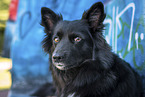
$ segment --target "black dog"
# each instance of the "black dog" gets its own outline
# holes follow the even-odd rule
[[[142,97],[142,86],[140,78],[138,74],[131,68],[129,64],[118,57],[118,56],[111,52],[111,48],[106,42],[103,36],[102,31],[104,28],[103,22],[105,18],[104,7],[102,3],[98,2],[91,7],[88,11],[84,12],[81,20],[69,21],[63,21],[62,15],[57,15],[51,10],[47,8],[42,8],[41,12],[42,16],[42,24],[45,28],[46,37],[43,42],[43,47],[46,52],[49,53],[50,69],[52,73],[54,84],[56,88],[56,92],[58,97]]]

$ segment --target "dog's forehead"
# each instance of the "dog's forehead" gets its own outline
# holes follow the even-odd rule
[[[88,23],[87,25],[86,21],[80,20],[76,20],[74,21],[62,21],[58,22],[54,30],[55,33],[60,32],[66,33],[79,32],[83,32],[81,31],[85,32],[87,29],[88,31]]]

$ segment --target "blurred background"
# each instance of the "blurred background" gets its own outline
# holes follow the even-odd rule
[[[9,13],[9,8],[10,0],[0,0],[0,97],[6,97],[8,93],[8,89],[10,88],[11,84],[11,75],[9,71],[12,67],[12,63],[11,59],[6,58],[2,58],[2,54],[4,41],[4,35],[6,24],[7,19],[8,21]]]
[[[46,83],[52,83],[51,72],[50,74],[49,68],[48,55],[43,51],[41,43],[45,35],[43,31],[44,27],[40,26],[41,16],[41,7],[47,7],[59,14],[60,12],[63,16],[64,20],[73,20],[80,19],[84,10],[87,10],[90,6],[96,2],[100,1],[104,3],[105,9],[106,14],[107,14],[106,18],[104,22],[105,26],[104,36],[109,44],[112,46],[112,51],[118,54],[122,58],[129,62],[134,69],[138,72],[143,79],[144,89],[145,91],[145,4],[145,0],[138,0],[140,1],[134,0],[89,0],[91,1],[85,0],[47,0],[0,0],[0,97],[30,97],[30,95],[39,89],[39,87]]]

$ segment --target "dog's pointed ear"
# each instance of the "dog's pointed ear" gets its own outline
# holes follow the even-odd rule
[[[89,8],[91,9],[89,9],[85,12],[83,14],[82,19],[83,19],[87,20],[90,27],[95,31],[98,27],[100,24],[101,26],[106,16],[106,14],[104,12],[104,6],[102,2],[97,2],[99,3],[96,3]]]
[[[60,15],[58,15],[51,10],[51,9],[44,7],[42,7],[41,10],[41,16],[42,22],[41,20],[41,25],[45,27],[45,29],[48,29],[46,30],[51,31],[56,23],[61,20],[62,20],[62,16]]]

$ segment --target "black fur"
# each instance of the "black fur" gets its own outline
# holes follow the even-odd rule
[[[98,2],[93,5],[89,10],[85,11],[83,15],[81,20],[71,21],[64,21],[61,15],[57,15],[51,10],[47,8],[42,8],[41,13],[42,17],[42,21],[41,25],[45,27],[46,37],[43,42],[43,47],[46,52],[49,53],[50,69],[52,73],[54,84],[56,88],[56,93],[58,97],[68,97],[69,95],[73,95],[73,97],[142,97],[142,84],[139,75],[131,68],[129,64],[118,57],[118,56],[111,52],[111,48],[106,42],[103,36],[102,31],[104,28],[103,22],[105,18],[104,7],[102,3]]]

